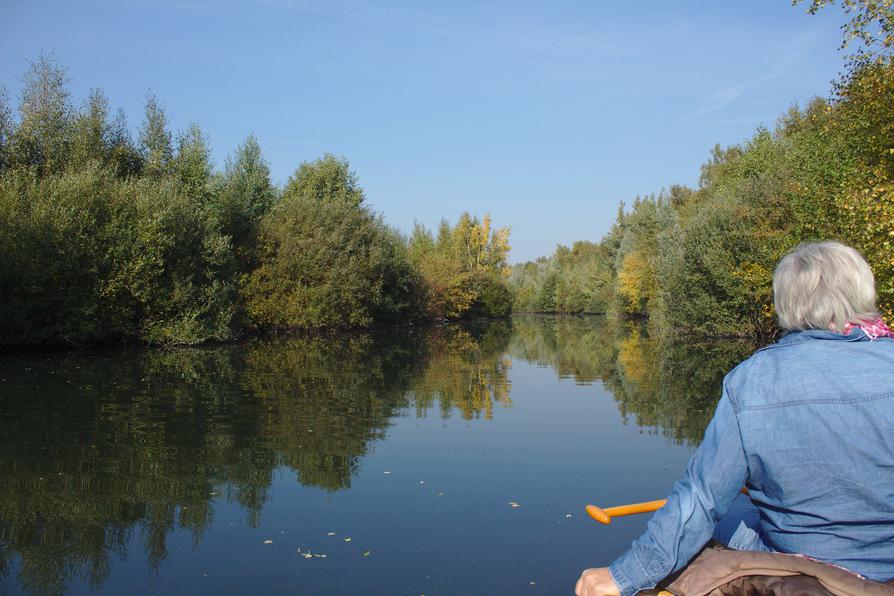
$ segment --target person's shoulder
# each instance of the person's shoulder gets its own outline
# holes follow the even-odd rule
[[[749,393],[745,390],[745,386],[753,375],[753,369],[756,364],[760,366],[759,362],[761,358],[760,353],[767,348],[762,348],[738,364],[725,375],[723,382],[724,392],[730,400],[735,411],[738,412],[743,408],[743,396]]]
[[[759,348],[747,358],[734,367],[724,378],[724,388],[732,403],[735,410],[739,411],[746,405],[745,399],[752,403],[757,396],[766,392],[767,386],[774,384],[774,379],[778,379],[780,367],[786,368],[785,360],[801,358],[789,349],[803,344],[788,342],[777,342]]]
[[[894,339],[880,338],[869,342],[867,338],[831,341],[813,338],[808,335],[799,334],[784,337],[781,341],[762,347],[731,370],[724,379],[724,388],[736,412],[752,407],[762,407],[779,403],[781,396],[808,395],[820,399],[837,399],[837,395],[832,395],[842,379],[852,379],[854,383],[851,387],[855,389],[862,385],[860,378],[868,375],[882,383],[894,386]]]
[[[774,343],[762,347],[758,349],[747,358],[738,364],[726,375],[725,382],[736,381],[748,376],[754,368],[764,366],[769,360],[775,360],[778,355],[774,351],[782,345],[778,343]]]

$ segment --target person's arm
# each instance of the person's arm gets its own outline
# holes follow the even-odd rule
[[[689,562],[710,539],[717,521],[726,512],[741,489],[747,477],[747,467],[737,419],[724,384],[724,390],[703,441],[690,460],[685,477],[676,483],[666,505],[654,514],[644,534],[634,542],[629,550],[612,563],[608,569],[622,596],[634,594],[639,590],[654,587],[656,583]]]

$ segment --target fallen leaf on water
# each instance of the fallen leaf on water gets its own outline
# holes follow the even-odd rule
[[[368,557],[371,553],[371,551],[369,550],[365,551],[364,550],[363,555],[364,557]]]

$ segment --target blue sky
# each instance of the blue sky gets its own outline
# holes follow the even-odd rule
[[[407,232],[417,220],[433,228],[443,216],[453,221],[464,211],[491,213],[496,226],[511,226],[512,262],[530,260],[578,239],[598,240],[611,226],[619,202],[678,183],[694,186],[713,145],[740,143],[762,124],[769,126],[791,105],[829,94],[830,83],[843,68],[839,28],[845,18],[836,10],[812,16],[785,0],[705,1],[641,0],[386,1],[358,0],[154,1],[2,2],[0,80],[16,104],[27,63],[46,48],[68,69],[73,97],[80,102],[91,87],[103,88],[113,107],[123,107],[134,130],[139,124],[146,92],[150,87],[166,107],[176,130],[197,121],[209,136],[217,166],[249,132],[258,136],[276,182],[283,183],[299,163],[329,152],[349,158],[371,203],[392,224]]]

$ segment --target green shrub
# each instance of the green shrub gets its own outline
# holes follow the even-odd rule
[[[410,310],[414,292],[414,278],[402,240],[362,203],[362,196],[344,190],[355,183],[346,164],[328,156],[309,164],[302,164],[291,181],[282,201],[262,221],[258,241],[259,266],[251,274],[244,291],[248,313],[257,326],[273,328],[367,327],[377,320],[396,318]]]
[[[187,344],[233,337],[233,267],[228,242],[197,210],[189,197],[179,193],[173,181],[120,180],[111,171],[95,165],[80,171],[38,178],[25,171],[8,172],[0,178],[0,304],[0,342],[13,345],[66,343],[71,344],[134,338],[155,343]]]

